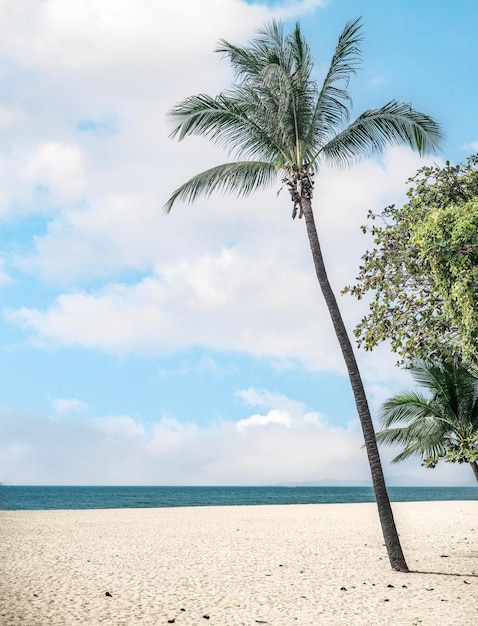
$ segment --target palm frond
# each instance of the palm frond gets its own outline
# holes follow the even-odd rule
[[[381,153],[384,149],[396,145],[405,145],[410,147],[421,155],[436,153],[443,136],[440,125],[430,117],[412,108],[409,104],[392,101],[379,109],[369,110],[361,115],[345,129],[334,137],[318,151],[318,155],[338,165],[347,165],[353,163],[362,158],[377,153]]]
[[[440,456],[446,452],[446,447],[440,443],[436,445],[429,447],[425,448],[417,442],[413,442],[408,445],[397,455],[392,459],[391,463],[398,463],[411,457],[411,456],[432,457]]]
[[[316,83],[311,77],[313,65],[310,49],[301,32],[298,23],[293,32],[285,38],[282,23],[271,22],[260,32],[260,36],[248,47],[234,46],[223,40],[218,50],[227,55],[240,82],[236,87],[249,90],[257,96],[256,108],[266,112],[266,116],[262,115],[258,123],[267,127],[276,144],[280,145],[289,162],[301,165],[302,155],[309,150],[306,137],[313,136],[309,131],[318,93]],[[254,106],[247,112],[254,116]]]
[[[473,402],[471,406],[470,415],[470,421],[473,426],[475,431],[478,432],[478,397],[475,397]]]
[[[389,428],[379,431],[376,435],[377,441],[381,444],[390,446],[393,445],[399,445],[404,446],[410,449],[414,448],[420,452],[420,454],[427,453],[443,445],[444,435],[440,422],[435,420],[431,416],[414,422],[408,426]]]
[[[302,163],[302,155],[311,149],[307,143],[311,118],[317,94],[315,82],[303,73],[302,67],[290,74],[288,70],[278,65],[271,65],[266,73],[261,87],[257,87],[256,91],[261,101],[265,104],[268,115],[268,120],[271,125],[271,133],[277,132],[279,136],[276,140],[287,154],[289,162],[301,167]]]
[[[309,130],[308,143],[313,144],[318,142],[319,146],[324,145],[326,138],[330,136],[331,132],[337,132],[349,119],[350,114],[351,98],[347,88],[351,77],[358,71],[361,57],[360,44],[362,39],[361,32],[362,25],[360,17],[354,21],[348,22],[339,38],[330,66],[317,99]],[[336,83],[343,83],[343,87],[339,87]]]
[[[441,406],[443,414],[447,414],[449,419],[457,423],[464,420],[469,422],[473,413],[474,407],[477,403],[478,391],[478,379],[475,372],[461,364],[437,361],[433,362],[418,361],[412,369],[412,374],[416,383],[425,388],[432,394],[435,406]]]
[[[293,31],[289,37],[289,41],[291,46],[291,54],[295,68],[301,69],[300,71],[310,76],[313,66],[313,62],[310,49],[302,34],[299,23],[297,22]]]
[[[299,103],[306,107],[306,95],[298,93],[297,85],[286,69],[278,65],[270,65],[265,73],[261,85],[256,88],[257,97],[261,102],[269,118],[263,122],[269,123],[271,133],[276,137],[276,141],[286,154],[289,162],[296,162],[296,150],[300,124],[299,113]]]
[[[237,78],[239,78],[244,75],[259,75],[263,70],[263,60],[257,57],[250,49],[232,44],[225,40],[220,40],[218,46],[215,51],[220,53],[224,56],[228,58],[234,73]]]
[[[376,434],[377,442],[383,445],[392,446],[403,446],[403,450],[393,461],[397,462],[415,454],[419,454],[423,456],[433,456],[445,448],[445,441],[449,428],[440,420],[435,419],[433,415],[428,415],[414,421],[407,426],[383,429]]]
[[[418,360],[414,365],[411,371],[413,378],[418,385],[426,389],[432,396],[435,407],[442,407],[442,411],[445,412],[453,419],[453,415],[457,418],[459,411],[459,401],[457,391],[455,375],[456,371],[452,365],[441,361],[430,361]],[[466,392],[464,388],[459,393]]]
[[[177,137],[180,141],[190,135],[203,136],[238,157],[256,158],[263,160],[276,161],[286,157],[277,132],[272,132],[273,111],[266,110],[257,93],[247,88],[239,87],[213,98],[205,93],[190,97],[179,103],[170,111],[171,126],[170,137]]]
[[[350,96],[348,90],[349,81],[360,65],[361,19],[348,22],[340,37],[330,67],[320,91],[313,76],[313,62],[310,49],[301,32],[299,24],[285,37],[282,22],[270,21],[247,46],[236,46],[222,39],[216,50],[229,58],[236,78],[232,86],[215,97],[201,94],[185,99],[170,111],[171,127],[170,136],[180,140],[190,135],[203,136],[223,148],[239,162],[235,171],[231,163],[215,168],[192,179],[174,193],[166,208],[170,210],[175,198],[193,199],[198,195],[217,189],[243,192],[262,183],[256,165],[269,163],[269,173],[286,166],[317,171],[321,157],[339,164],[347,164],[396,144],[405,143],[423,154],[436,150],[442,131],[434,120],[404,104],[391,102],[380,109],[367,111],[349,125]],[[248,171],[245,186],[241,183],[242,163],[255,162],[254,169]]]
[[[248,81],[260,79],[266,68],[272,64],[285,65],[288,51],[283,31],[283,23],[272,19],[257,31],[257,35],[248,46],[240,46],[232,44],[222,38],[215,50],[228,58],[235,75],[240,81]]]
[[[293,62],[290,74],[291,112],[293,113],[296,149],[296,164],[300,168],[304,161],[309,162],[309,155],[314,150],[311,141],[316,141],[310,130],[313,122],[318,96],[318,89],[316,81],[312,78],[313,62],[310,49],[301,32],[298,24],[289,38]]]
[[[445,362],[437,361],[432,361],[418,360],[411,369],[412,376],[417,384],[422,387],[427,389],[431,392],[440,394],[446,392],[447,388],[453,383],[455,369],[452,365]]]
[[[389,399],[383,404],[379,414],[383,429],[376,433],[377,441],[384,445],[398,445],[404,447],[399,455],[394,458],[392,462],[398,462],[415,454],[432,457],[437,457],[443,454],[451,441],[463,442],[478,432],[478,379],[475,372],[462,364],[437,361],[417,361],[410,370],[415,382],[428,391],[429,397],[417,392],[408,392],[399,394]]]
[[[194,176],[176,190],[163,207],[168,214],[177,200],[192,202],[202,195],[206,197],[215,192],[232,193],[239,197],[244,197],[249,195],[260,188],[270,185],[276,180],[278,169],[269,163],[249,161],[245,162],[236,162],[219,165]]]
[[[429,399],[422,394],[413,391],[399,394],[388,399],[382,406],[379,412],[379,418],[383,426],[387,428],[394,424],[401,423],[407,424],[416,419],[422,418],[430,413],[430,406]]]

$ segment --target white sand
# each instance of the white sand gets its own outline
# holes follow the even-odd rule
[[[392,505],[411,574],[392,572],[382,539],[374,504],[264,506],[84,511],[54,511],[0,512],[0,626],[95,626],[157,625],[170,624],[197,626],[208,624],[225,626],[267,624],[271,626],[364,625],[449,625],[478,624],[478,502],[449,502],[401,503]]]

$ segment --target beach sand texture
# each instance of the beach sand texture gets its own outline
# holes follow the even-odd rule
[[[213,507],[85,511],[0,511],[0,625],[5,626],[129,626],[188,625],[243,626],[396,625],[448,626],[478,623],[478,502],[444,502],[396,503],[392,506],[411,574],[392,572],[384,549],[375,504],[362,504]]]

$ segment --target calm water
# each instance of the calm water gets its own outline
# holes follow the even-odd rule
[[[374,502],[374,497],[372,487],[120,487],[56,487],[0,486],[0,509],[7,510],[139,508],[158,508],[165,507],[284,504],[341,503]],[[389,487],[389,493],[391,501],[478,500],[478,487]]]

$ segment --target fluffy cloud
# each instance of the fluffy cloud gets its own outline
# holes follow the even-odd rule
[[[242,434],[246,433],[251,429],[262,428],[278,425],[292,431],[316,431],[322,429],[327,430],[327,418],[316,412],[308,412],[304,403],[292,400],[279,393],[272,393],[267,390],[261,389],[249,388],[235,393],[243,402],[247,406],[280,407],[271,409],[265,414],[255,413],[246,418],[239,420],[236,424],[237,430]]]
[[[35,209],[34,195],[26,190],[29,175],[44,171],[46,161],[51,164],[48,175],[61,174],[71,158],[58,159],[59,153],[52,154],[52,145],[65,144],[83,153],[88,186],[88,202],[95,205],[100,194],[151,188],[153,180],[170,179],[172,162],[164,150],[167,133],[165,114],[175,101],[194,91],[219,89],[226,78],[227,68],[212,51],[219,38],[242,39],[272,14],[266,6],[251,6],[237,0],[206,0],[200,3],[190,0],[174,3],[143,0],[94,0],[85,4],[70,0],[40,0],[33,5],[27,0],[13,3],[2,3],[0,7],[0,61],[9,81],[8,94],[0,104],[0,127],[2,131],[2,144],[8,157],[2,171],[8,171],[0,200],[1,211],[17,212]],[[36,147],[41,163],[31,163],[32,147]],[[110,132],[90,132],[107,127]],[[48,154],[41,147],[51,143]],[[31,189],[38,182],[30,177]]]
[[[218,38],[244,42],[258,26],[273,15],[285,18],[305,15],[323,0],[286,1],[276,8],[234,0],[182,0],[177,3],[143,0],[92,0],[86,4],[68,0],[18,0],[0,4],[0,61],[9,81],[0,109],[3,151],[0,155],[0,214],[19,235],[0,263],[0,286],[25,272],[37,280],[33,298],[29,275],[26,304],[7,312],[7,321],[24,329],[32,344],[47,348],[78,347],[118,354],[159,354],[193,346],[246,352],[312,368],[342,370],[343,366],[314,274],[303,222],[290,220],[291,207],[284,189],[277,199],[278,187],[243,201],[217,196],[191,207],[178,205],[167,218],[161,208],[172,190],[195,172],[226,159],[223,153],[197,137],[181,145],[168,140],[167,112],[178,99],[203,90],[214,94],[226,86],[231,78],[229,68],[213,51]],[[72,482],[213,482],[218,475],[226,482],[277,482],[290,475],[294,481],[341,474],[347,454],[363,468],[358,433],[353,429],[328,429],[325,419],[297,402],[253,389],[238,394],[250,409],[238,423],[227,422],[203,427],[162,419],[150,426],[128,416],[94,417],[81,400],[58,398],[52,401],[53,417],[5,412],[2,475],[18,482],[56,482],[52,458]],[[423,163],[407,149],[389,150],[383,162],[369,160],[346,172],[324,170],[317,180],[314,202],[327,265],[336,291],[353,279],[368,241],[358,231],[369,209],[376,211],[403,197],[404,182]],[[390,357],[375,361],[361,355],[367,377],[376,382],[371,391],[377,402],[398,383]],[[361,308],[348,298],[339,301],[349,328],[361,316]]]
[[[51,404],[55,412],[62,415],[71,414],[84,413],[89,407],[83,402],[75,398],[67,399],[61,398],[57,398],[52,400]]]
[[[160,209],[175,186],[198,170],[225,158],[217,149],[200,139],[179,145],[167,140],[166,112],[175,101],[193,92],[222,90],[230,79],[229,69],[212,50],[219,37],[243,41],[266,19],[304,14],[322,3],[317,1],[287,2],[275,9],[233,0],[175,3],[122,0],[95,0],[84,5],[70,0],[5,3],[0,8],[0,37],[4,59],[16,70],[15,105],[5,107],[3,115],[9,157],[3,157],[0,208],[13,216],[36,211],[46,216],[44,226],[4,267],[14,266],[61,290],[53,303],[43,309],[25,308],[9,312],[8,319],[29,331],[37,344],[58,346],[73,345],[123,353],[198,345],[246,351],[256,355],[298,359],[313,367],[340,368],[340,359],[316,285],[303,225],[290,219],[290,206],[284,190],[277,200],[274,189],[243,201],[218,196],[191,207],[178,205],[167,218]],[[324,251],[336,291],[353,279],[366,243],[359,230],[368,209],[378,210],[403,195],[404,182],[420,161],[407,150],[390,150],[382,164],[370,160],[346,172],[324,171],[317,181],[315,204]],[[358,317],[346,301],[344,314],[349,325]],[[28,90],[26,80],[33,72],[36,88]]]
[[[59,295],[54,304],[44,310],[24,308],[8,312],[9,321],[23,326],[38,343],[57,346],[80,346],[114,352],[154,352],[193,345],[250,352],[255,355],[284,359],[296,359],[313,368],[341,369],[341,360],[314,274],[303,224],[290,219],[287,198],[265,193],[245,203],[222,199],[195,207],[178,206],[177,213],[166,218],[134,201],[112,200],[101,208],[72,211],[55,220],[45,238],[38,238],[36,260],[29,259],[41,273],[53,280],[88,272],[97,277],[122,268],[141,270],[153,263],[155,270],[134,282],[116,282],[91,290],[73,290]],[[367,241],[358,230],[369,208],[378,211],[401,194],[408,169],[419,162],[408,150],[397,149],[389,152],[383,165],[366,162],[347,172],[324,171],[316,195],[317,221],[332,282],[338,290],[353,279]],[[352,325],[364,310],[346,296],[340,302],[347,324]],[[266,197],[268,201],[263,212],[256,210]],[[229,235],[233,241],[225,247]]]
[[[244,432],[248,428],[260,426],[266,426],[270,424],[278,424],[290,427],[290,417],[286,412],[277,410],[270,410],[267,415],[255,414],[247,418],[241,420],[237,423],[237,427],[240,432]]]
[[[177,484],[200,485],[255,485],[322,480],[369,481],[369,473],[361,434],[356,424],[345,427],[329,427],[325,417],[311,412],[300,402],[263,390],[248,389],[238,394],[251,401],[254,395],[266,412],[252,414],[237,422],[227,421],[201,426],[164,417],[153,423],[144,424],[126,415],[121,415],[81,419],[70,412],[66,418],[24,413],[0,407],[0,477],[3,482],[13,484],[94,484],[158,485]],[[417,460],[388,468],[387,463],[392,454],[387,452],[384,456],[388,475],[392,479],[404,474],[414,477],[416,481],[472,482],[470,468],[440,467],[432,473],[421,468]],[[60,401],[57,408],[78,408],[77,402]]]
[[[37,147],[28,159],[24,167],[19,174],[21,181],[43,191],[48,194],[51,203],[52,199],[56,204],[69,204],[82,199],[85,185],[83,154],[79,147],[75,145],[65,145],[58,142],[43,144]]]
[[[49,310],[43,311],[24,308],[9,313],[7,318],[33,332],[39,342],[52,346],[80,346],[114,352],[159,352],[196,344],[222,350],[246,351],[259,356],[270,356],[282,359],[295,358],[311,362],[326,358],[329,365],[333,364],[334,342],[326,316],[322,325],[316,323],[317,315],[323,308],[313,274],[283,264],[278,256],[249,258],[234,249],[224,248],[218,256],[208,254],[167,267],[133,285],[119,284],[109,286],[95,293],[77,292],[60,296]],[[298,315],[305,302],[304,312]]]
[[[0,105],[0,130],[4,132],[4,131],[20,124],[24,120],[24,115],[13,107],[2,105]]]

